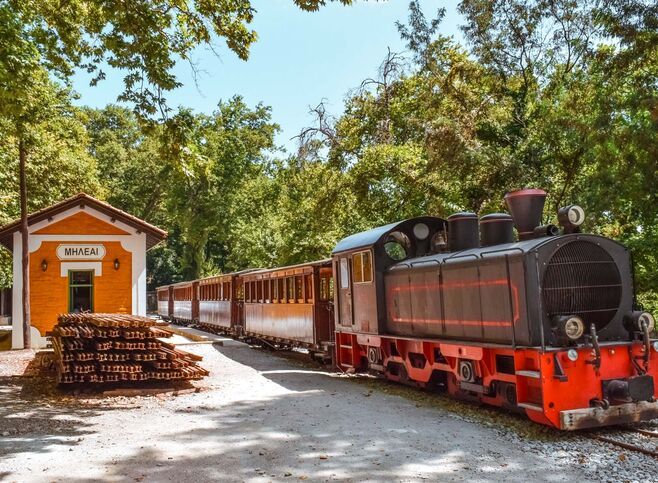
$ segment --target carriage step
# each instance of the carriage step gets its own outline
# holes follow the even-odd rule
[[[517,376],[533,378],[540,379],[541,375],[539,371],[527,370],[520,370],[515,372]]]
[[[530,410],[542,412],[544,411],[542,406],[540,405],[535,404],[531,403],[517,403],[517,406],[523,408]]]

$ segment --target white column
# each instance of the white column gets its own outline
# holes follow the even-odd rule
[[[132,314],[146,316],[146,235],[142,233],[136,236],[136,245],[132,250],[132,295]]]

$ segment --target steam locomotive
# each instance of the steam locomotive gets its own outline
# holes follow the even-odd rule
[[[630,254],[624,246],[606,237],[581,233],[580,227],[586,217],[583,209],[574,204],[558,210],[558,225],[541,225],[546,193],[534,188],[508,193],[505,198],[510,214],[496,213],[480,217],[463,211],[447,218],[418,217],[349,236],[337,243],[330,261],[312,262],[309,266],[324,268],[304,271],[303,266],[291,267],[306,275],[296,276],[294,270],[274,269],[283,276],[273,281],[269,271],[252,271],[245,277],[235,275],[235,288],[226,290],[239,315],[220,331],[236,336],[246,334],[275,343],[303,346],[315,353],[333,349],[335,367],[345,371],[376,371],[393,380],[447,392],[451,395],[527,413],[531,420],[560,429],[569,430],[649,420],[657,417],[658,340],[651,338],[656,322],[650,313],[636,310]],[[197,288],[187,292],[180,287],[161,287],[158,292],[175,300],[162,304],[162,316],[169,317],[176,304],[174,288],[198,304],[198,282]],[[199,315],[184,321],[200,323]],[[218,330],[220,323],[203,326]],[[334,310],[333,319],[325,313]]]

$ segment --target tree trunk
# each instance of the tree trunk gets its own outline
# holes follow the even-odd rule
[[[22,295],[23,329],[23,341],[25,350],[31,348],[30,325],[30,311],[29,268],[28,228],[27,215],[27,193],[26,178],[27,148],[21,135],[19,138],[19,170],[20,192],[21,223],[22,255]]]

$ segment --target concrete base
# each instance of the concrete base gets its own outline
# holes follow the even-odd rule
[[[46,337],[41,336],[40,332],[35,328],[31,326],[31,344],[33,349],[42,349],[47,347],[48,342]],[[24,349],[22,329],[19,327],[14,326],[12,330],[12,349]]]
[[[206,332],[198,330],[193,328],[170,324],[169,329],[176,334],[183,336],[195,342],[192,343],[201,343],[205,342],[223,346],[247,346],[243,342],[237,341],[231,338]]]

